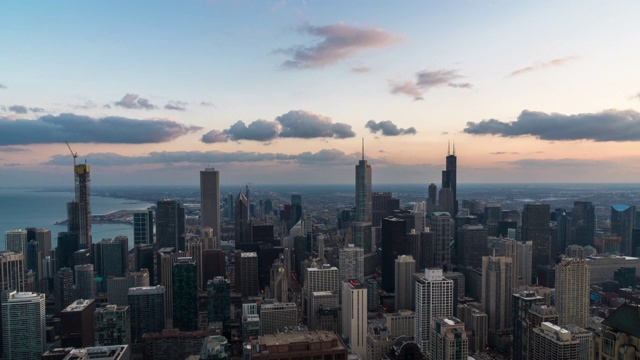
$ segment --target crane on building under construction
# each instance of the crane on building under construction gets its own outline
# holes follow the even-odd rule
[[[76,165],[76,159],[78,156],[77,152],[74,152],[70,146],[70,145],[66,140],[65,142],[70,152],[73,157],[74,169]]]

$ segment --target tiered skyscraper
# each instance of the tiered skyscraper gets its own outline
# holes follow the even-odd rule
[[[364,141],[363,139],[362,150],[362,157],[355,169],[356,181],[356,222],[372,222],[372,176],[371,167],[364,158]]]
[[[209,227],[214,229],[214,235],[219,241],[221,236],[220,225],[220,179],[219,172],[212,168],[206,168],[205,170],[200,172],[201,219],[201,228]]]
[[[444,171],[442,171],[442,184],[441,189],[451,189],[452,196],[453,200],[453,214],[450,215],[454,218],[458,211],[457,192],[457,158],[455,154],[455,143],[453,149],[453,153],[451,153],[450,147],[448,150],[448,154],[446,158],[446,167]]]

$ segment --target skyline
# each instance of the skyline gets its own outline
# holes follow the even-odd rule
[[[220,183],[352,183],[363,137],[374,183],[439,183],[449,142],[455,143],[460,183],[579,182],[636,182],[640,169],[633,165],[640,156],[640,86],[640,74],[632,71],[640,60],[640,50],[628,45],[640,40],[632,24],[640,4],[628,1],[613,4],[596,2],[442,3],[385,3],[278,1],[139,1],[124,8],[112,3],[50,3],[11,1],[0,4],[0,40],[5,44],[0,61],[0,162],[4,186],[68,185],[73,162],[64,140],[91,165],[93,186],[144,184],[154,185],[197,184],[199,171],[210,166],[221,172]]]

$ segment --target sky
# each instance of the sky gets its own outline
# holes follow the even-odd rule
[[[65,141],[78,153],[78,161],[91,164],[92,185],[190,185],[199,183],[199,170],[211,166],[220,171],[222,184],[353,183],[364,139],[365,157],[373,167],[373,183],[439,183],[446,153],[455,146],[459,183],[636,182],[640,177],[640,36],[637,26],[638,1],[324,1],[163,0],[145,1],[4,1],[0,3],[0,186],[42,186],[71,184],[73,159]]]

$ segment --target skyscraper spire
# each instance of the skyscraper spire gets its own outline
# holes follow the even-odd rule
[[[451,142],[449,139],[448,146],[448,151],[447,155],[451,155]]]
[[[455,139],[453,142],[453,154],[455,157],[456,152],[455,151]]]
[[[362,138],[362,159],[364,162],[364,138]]]

